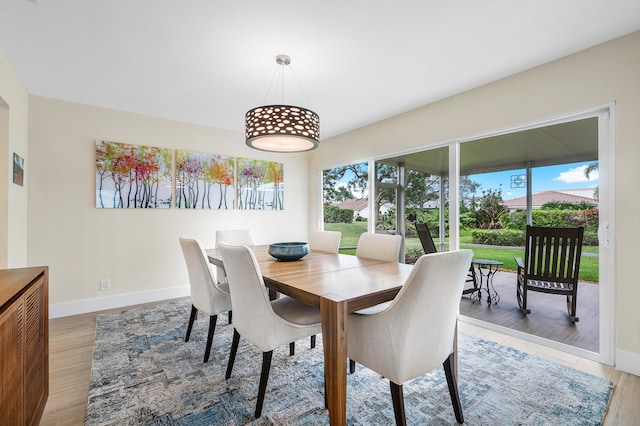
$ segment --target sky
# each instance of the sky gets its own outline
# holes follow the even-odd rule
[[[596,188],[599,184],[599,174],[597,169],[591,173],[589,179],[585,176],[584,171],[590,162],[577,163],[560,165],[555,166],[541,167],[532,169],[532,192],[535,193],[548,190],[567,190],[587,188]],[[520,187],[517,187],[517,178],[520,177],[524,178],[526,173],[525,169],[473,175],[469,176],[472,180],[481,184],[481,188],[477,191],[476,195],[482,195],[482,190],[502,188],[502,199],[507,200],[526,196],[526,182],[522,181]],[[514,185],[512,185],[512,177],[514,181]]]

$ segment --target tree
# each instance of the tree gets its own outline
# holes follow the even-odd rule
[[[365,193],[368,185],[368,163],[364,162],[323,170],[323,194],[325,202],[334,202],[339,201],[340,190],[338,186],[345,176],[350,176],[350,179],[345,182],[346,188],[351,194],[360,193]]]
[[[599,170],[599,164],[600,163],[596,162],[590,164],[585,168],[584,173],[588,180],[589,179],[591,174],[594,172]],[[594,197],[597,201],[599,198],[599,185],[594,191]]]
[[[502,203],[501,189],[494,190],[490,189],[482,192],[482,197],[480,197],[478,206],[473,207],[471,213],[475,219],[477,228],[486,229],[499,229],[503,227],[501,220],[506,211]]]
[[[341,202],[345,201],[349,199],[354,199],[355,197],[353,193],[345,186],[338,186],[336,191],[335,192],[335,201]]]

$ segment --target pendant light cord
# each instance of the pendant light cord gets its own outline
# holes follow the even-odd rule
[[[277,64],[274,73],[264,98],[262,104],[265,105],[270,92],[276,80],[279,76],[281,88],[281,101],[280,99],[281,104],[284,104],[284,67],[289,66],[292,74],[309,107],[311,108],[311,104],[308,98],[293,69],[291,65],[283,64]]]

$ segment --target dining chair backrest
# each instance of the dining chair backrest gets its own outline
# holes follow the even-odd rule
[[[320,251],[333,253],[337,253],[339,249],[341,237],[341,232],[337,231],[324,231],[318,230],[311,233],[309,240],[309,246],[310,250]]]
[[[462,291],[472,255],[471,250],[457,250],[424,255],[419,258],[402,288],[387,309],[377,314],[356,316],[369,323],[368,327],[375,329],[376,333],[369,333],[362,338],[349,332],[349,343],[350,353],[352,344],[370,360],[362,363],[392,381],[399,384],[420,376],[437,367],[452,353],[457,318]]]
[[[313,334],[305,332],[305,327],[294,327],[291,322],[284,320],[275,313],[262,277],[258,263],[251,249],[245,246],[232,246],[222,242],[219,248],[228,277],[234,315],[233,320],[234,327],[242,337],[250,341],[257,346],[264,352],[270,351],[279,346]]]
[[[192,303],[198,310],[202,310],[210,315],[214,315],[218,313],[230,310],[229,295],[218,286],[215,273],[200,242],[194,239],[180,237],[179,240],[187,267],[191,292]]]
[[[277,347],[321,332],[320,310],[288,297],[280,298],[272,302],[265,287],[259,265],[252,250],[246,246],[238,246],[220,243],[219,249],[228,277],[234,315],[233,317],[234,333],[230,355],[225,376],[226,380],[231,377],[239,342],[241,337],[259,348],[262,352],[263,359],[256,403],[255,417],[260,418],[268,380],[273,352]]]
[[[219,248],[220,243],[224,243],[234,245],[252,246],[256,245],[254,237],[250,229],[234,229],[230,230],[216,230],[216,248]],[[216,266],[218,282],[223,283],[228,282],[225,268],[218,266]]]
[[[364,233],[360,236],[356,250],[356,256],[361,257],[392,262],[398,262],[399,258],[402,239],[401,235],[382,234],[368,233]]]

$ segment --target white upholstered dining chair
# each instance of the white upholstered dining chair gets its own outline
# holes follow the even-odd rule
[[[402,239],[400,235],[383,234],[367,233],[362,233],[359,239],[355,254],[359,257],[367,258],[391,262],[398,262],[400,257],[400,251]],[[381,304],[366,309],[360,312],[367,313],[373,313],[378,312],[384,309],[388,306],[389,302]],[[349,369],[350,373],[354,372],[356,367],[354,359],[349,359]]]
[[[338,253],[341,237],[341,232],[337,231],[328,231],[316,230],[311,233],[309,240],[309,246],[310,250],[320,251],[332,253]]]
[[[348,357],[389,379],[397,426],[406,424],[402,386],[405,382],[424,375],[441,364],[444,368],[456,420],[459,424],[464,422],[454,370],[454,340],[459,304],[472,256],[471,250],[458,250],[424,255],[418,259],[403,287],[385,310],[372,314],[353,313],[348,316]]]
[[[224,243],[233,245],[252,246],[256,244],[252,231],[249,229],[231,229],[229,230],[217,230],[215,235],[216,239],[216,248],[218,248],[220,243]],[[216,265],[218,282],[221,283],[227,283],[227,278],[226,273],[224,268]]]
[[[309,240],[309,248],[313,251],[319,251],[331,253],[338,253],[341,239],[341,232],[337,231],[330,231],[316,230],[311,233]],[[310,337],[310,348],[316,348],[316,334]],[[295,342],[290,343],[290,356],[294,355],[295,351]]]
[[[259,418],[262,411],[273,351],[278,346],[319,333],[321,329],[320,310],[288,297],[271,301],[266,288],[256,259],[252,251],[246,246],[233,246],[221,243],[219,247],[229,281],[234,314],[234,336],[225,378],[230,379],[241,335],[263,352],[262,369],[254,417]]]
[[[386,261],[393,262],[399,262],[400,249],[402,241],[402,237],[399,235],[384,234],[368,233],[363,233],[360,237],[357,246],[355,256]]]
[[[223,312],[228,312],[231,316],[231,298],[227,284],[219,284],[216,279],[214,271],[202,246],[198,240],[179,237],[179,241],[187,267],[190,286],[192,307],[185,338],[185,343],[189,340],[193,324],[199,311],[206,313],[210,317],[208,334],[204,358],[204,362],[208,362],[218,315]]]

